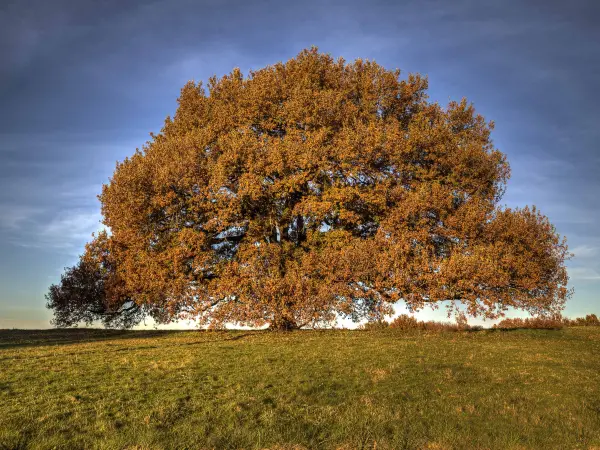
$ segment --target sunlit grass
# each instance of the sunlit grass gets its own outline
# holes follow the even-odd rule
[[[391,329],[374,331],[304,331],[280,334],[268,332],[112,332],[92,330],[32,332],[0,331],[0,448],[287,448],[426,448],[435,449],[458,448],[592,448],[600,446],[600,327],[557,330],[490,331],[447,333],[423,332],[409,333]]]

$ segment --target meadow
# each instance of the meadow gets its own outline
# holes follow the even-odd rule
[[[283,333],[259,331],[119,331],[84,329],[34,331],[0,330],[0,449],[32,448],[165,449],[177,448],[310,449],[600,449],[600,327],[575,327],[558,330],[494,330],[454,332],[406,331],[387,329],[367,331],[299,331]]]

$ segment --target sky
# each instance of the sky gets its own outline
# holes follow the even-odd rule
[[[600,40],[600,3],[596,0],[545,0],[305,1],[301,2],[160,0],[143,2],[112,0],[4,0],[0,7],[0,328],[50,328],[51,312],[46,309],[44,296],[50,284],[57,282],[64,267],[75,263],[91,233],[101,227],[98,194],[113,172],[116,162],[130,155],[160,129],[166,116],[174,114],[178,92],[187,80],[205,80],[238,67],[245,72],[294,57],[300,50],[314,45],[336,57],[372,59],[389,69],[400,68],[404,77],[413,71],[429,76],[430,98],[443,104],[466,97],[484,117],[495,122],[494,143],[508,158],[513,172],[502,203],[511,206],[537,205],[567,238],[574,257],[568,264],[574,294],[564,313],[572,317],[600,311]],[[438,317],[440,313],[424,312],[421,317]]]

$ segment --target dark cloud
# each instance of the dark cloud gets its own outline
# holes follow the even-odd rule
[[[596,1],[514,0],[499,2],[468,0],[391,1],[338,1],[278,2],[163,0],[157,1],[9,0],[0,5],[0,267],[0,316],[15,323],[26,318],[14,309],[17,303],[28,311],[42,309],[44,287],[58,276],[63,266],[72,263],[89,234],[98,227],[99,211],[96,195],[116,164],[145,142],[149,132],[159,130],[166,115],[173,113],[179,88],[189,79],[203,80],[238,66],[245,72],[294,56],[300,49],[313,45],[336,56],[372,58],[387,67],[428,74],[432,98],[443,103],[466,96],[488,118],[496,121],[495,143],[508,155],[514,172],[504,201],[511,206],[537,204],[569,239],[576,254],[572,274],[577,293],[567,312],[600,311],[600,301],[591,294],[600,286],[600,233],[596,224],[600,221],[600,153],[597,149],[600,94],[600,3]]]

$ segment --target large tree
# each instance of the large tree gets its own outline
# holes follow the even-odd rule
[[[484,120],[465,99],[443,107],[427,100],[427,79],[415,74],[401,80],[399,71],[389,71],[371,61],[333,59],[313,48],[284,63],[253,71],[246,77],[237,69],[222,78],[211,77],[207,88],[191,82],[183,87],[174,118],[167,117],[163,129],[131,157],[120,163],[100,196],[104,223],[109,230],[91,243],[78,266],[90,267],[98,291],[69,296],[62,293],[73,272],[67,272],[60,285],[51,287],[49,306],[55,309],[57,324],[71,324],[85,305],[101,302],[106,307],[94,317],[116,317],[120,311],[142,311],[164,321],[186,317],[214,327],[229,323],[287,329],[328,324],[341,315],[357,320],[382,318],[395,302],[403,301],[414,310],[448,300],[451,307],[461,305],[469,315],[493,318],[512,306],[536,313],[560,311],[568,295],[565,261],[569,256],[565,241],[535,208],[509,209],[498,206],[510,172],[505,156],[493,146],[490,136],[493,124]]]

